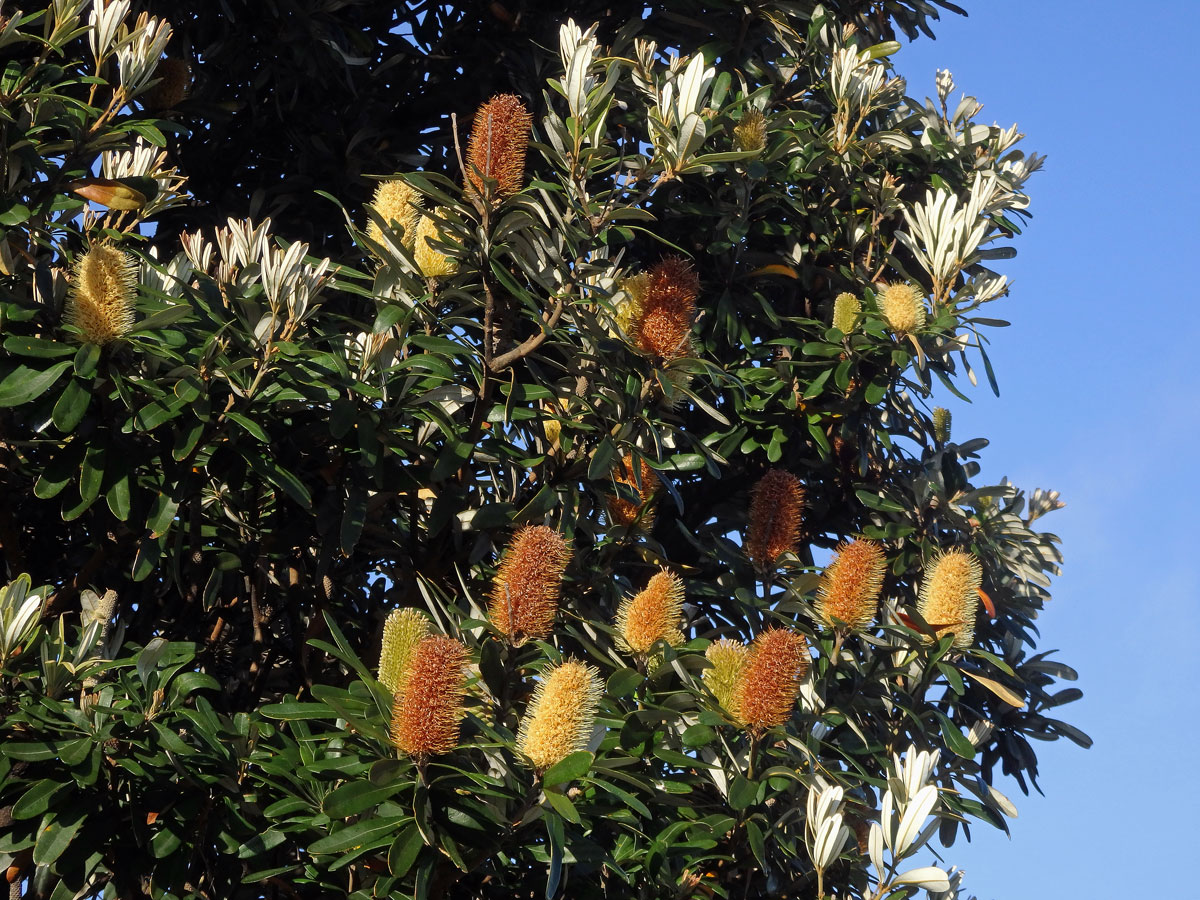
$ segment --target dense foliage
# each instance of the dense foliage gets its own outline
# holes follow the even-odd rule
[[[978,822],[1004,829],[1015,808],[995,784],[1002,774],[1037,787],[1036,740],[1090,741],[1052,711],[1079,696],[1071,669],[1036,651],[1036,618],[1060,559],[1056,538],[1036,527],[1058,494],[978,481],[983,438],[956,442],[934,400],[994,375],[985,350],[1007,282],[988,265],[1011,256],[1038,158],[1016,149],[1018,131],[975,123],[979,105],[939,72],[934,99],[915,101],[890,66],[898,35],[928,30],[935,7],[923,2],[577,3],[564,23],[554,3],[480,4],[262,3],[55,0],[0,14],[0,118],[5,152],[0,191],[0,585],[0,859],[15,897],[777,897],[955,895],[960,877],[916,858]]]

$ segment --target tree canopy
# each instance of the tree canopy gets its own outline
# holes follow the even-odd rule
[[[1037,650],[1037,620],[1062,557],[1037,519],[1060,506],[1058,494],[980,477],[985,438],[959,439],[941,402],[996,379],[986,351],[1009,283],[997,269],[1028,216],[1027,180],[1042,164],[1017,131],[975,121],[981,106],[940,71],[929,98],[894,73],[899,38],[927,33],[950,2],[572,3],[384,3],[292,0],[242,5],[182,0],[46,0],[0,15],[5,176],[0,185],[0,769],[0,859],[15,897],[856,897],[957,896],[961,873],[921,863],[924,849],[1016,815],[999,776],[1038,788],[1037,740],[1091,741],[1054,711],[1079,696],[1070,667]]]

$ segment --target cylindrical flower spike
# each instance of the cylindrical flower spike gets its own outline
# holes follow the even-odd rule
[[[609,519],[612,524],[628,527],[637,522],[653,499],[660,485],[657,475],[644,458],[639,459],[639,467],[638,476],[634,476],[634,465],[632,455],[622,457],[621,464],[614,473],[614,480],[633,489],[640,499],[640,503],[635,503],[617,495],[610,495],[608,502]]]
[[[422,195],[401,178],[379,182],[370,204],[385,222],[396,222],[402,227],[401,243],[410,250],[414,248],[419,224],[422,218],[418,209],[422,206]],[[380,227],[373,220],[368,223],[367,236],[375,242],[382,242],[383,236]]]
[[[948,409],[941,407],[935,407],[932,414],[932,419],[935,439],[942,444],[949,442],[951,435],[952,414]]]
[[[733,692],[732,705],[738,720],[753,734],[758,735],[789,720],[795,707],[802,681],[807,674],[811,663],[807,642],[803,635],[786,628],[771,628],[759,635],[752,644],[742,673]]]
[[[886,560],[881,545],[871,540],[856,540],[839,546],[834,561],[826,568],[819,585],[815,609],[820,620],[832,628],[840,620],[848,631],[858,631],[869,625],[875,616],[886,567]]]
[[[682,615],[682,605],[684,598],[684,588],[682,580],[664,567],[650,579],[645,589],[632,597],[625,598],[620,604],[616,619],[618,634],[625,649],[640,656],[646,656],[657,641],[664,641],[673,646],[677,646],[683,642],[684,637],[679,627]]]
[[[413,253],[415,261],[422,274],[427,278],[438,278],[450,276],[458,272],[458,264],[456,260],[440,252],[430,243],[430,239],[442,241],[447,240],[447,236],[440,231],[434,218],[427,216],[421,216],[415,230]],[[433,212],[440,213],[440,207]]]
[[[737,149],[746,152],[759,152],[764,149],[766,141],[766,121],[763,112],[756,108],[751,108],[744,113],[738,125],[734,126],[734,142]]]
[[[541,773],[570,754],[586,748],[593,729],[596,709],[602,694],[602,683],[597,669],[578,661],[569,660],[545,672],[534,693],[518,731],[517,749],[528,758],[537,772]]]
[[[132,327],[134,319],[134,303],[137,291],[138,265],[136,258],[107,243],[97,243],[75,260],[73,280],[66,299],[65,316],[67,322],[79,328],[85,341],[100,345],[105,345],[127,334]]]
[[[923,295],[919,288],[907,283],[883,285],[877,296],[878,307],[888,327],[896,334],[900,336],[916,332],[924,326],[926,321],[926,312]]]
[[[570,550],[562,536],[546,526],[526,526],[515,534],[504,553],[492,587],[489,609],[489,621],[516,647],[531,638],[545,638],[550,635],[559,600],[563,575],[571,556]]]
[[[404,691],[396,695],[392,711],[391,732],[393,742],[403,752],[421,762],[430,756],[448,753],[457,746],[461,721],[465,714],[462,699],[465,692],[467,648],[457,640],[441,635],[431,635],[422,639],[415,647],[408,666],[408,679]]]
[[[139,98],[147,110],[171,110],[186,98],[191,87],[191,74],[189,65],[185,60],[174,57],[166,57],[159,60],[152,76],[160,80]]]
[[[531,116],[521,100],[513,95],[496,95],[480,106],[476,113],[467,151],[467,193],[483,204],[489,198],[502,200],[520,191],[524,177],[525,158],[528,145]],[[490,194],[484,178],[495,180],[495,184]]]
[[[982,568],[976,556],[972,552],[956,549],[937,554],[920,587],[917,611],[934,630],[939,639],[949,633],[955,634],[953,646],[962,650],[972,646],[982,578]]]
[[[799,539],[804,497],[803,488],[798,478],[781,469],[771,469],[759,480],[752,492],[749,514],[748,530],[745,546],[748,557],[763,571],[773,568],[779,556],[786,552],[795,550]]]
[[[625,337],[636,340],[636,327],[643,313],[647,293],[650,283],[650,273],[643,272],[620,281],[620,287],[624,296],[618,303],[615,311],[614,322]]]
[[[854,331],[861,313],[861,300],[853,294],[844,291],[835,298],[832,319],[832,325],[844,334],[849,334]]]
[[[717,699],[721,706],[736,719],[737,711],[733,702],[735,691],[748,659],[749,649],[743,642],[735,639],[724,638],[711,643],[704,653],[711,666],[701,673],[704,683]]]
[[[379,681],[394,694],[401,693],[408,680],[410,662],[416,647],[430,632],[430,619],[415,608],[394,609],[385,620],[379,664]]]
[[[691,350],[691,330],[699,289],[699,281],[690,263],[680,257],[668,257],[650,270],[640,314],[634,326],[633,338],[642,351],[667,360],[672,360],[688,354]]]

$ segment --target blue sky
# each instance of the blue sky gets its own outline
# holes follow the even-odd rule
[[[1001,831],[977,828],[971,846],[959,841],[946,857],[966,870],[964,893],[999,900],[1094,898],[1189,893],[1179,865],[1200,839],[1200,749],[1200,690],[1193,684],[1200,641],[1200,580],[1190,522],[1200,495],[1193,481],[1200,435],[1193,342],[1198,318],[1192,261],[1197,258],[1198,137],[1194,58],[1200,3],[1166,0],[1136,5],[1105,0],[961,0],[970,17],[944,16],[935,42],[923,38],[893,57],[913,96],[933,96],[935,69],[950,68],[958,87],[986,104],[980,121],[1021,125],[1026,147],[1048,155],[1046,167],[1028,182],[1034,219],[1015,243],[1019,257],[996,265],[1015,279],[1012,294],[991,309],[1014,326],[995,332],[991,351],[1002,393],[997,400],[982,382],[969,406],[950,397],[955,439],[991,438],[983,459],[985,476],[1009,475],[1019,486],[1059,489],[1068,507],[1040,521],[1063,538],[1066,565],[1042,620],[1040,649],[1061,648],[1060,659],[1078,668],[1085,698],[1059,711],[1096,740],[1087,752],[1066,741],[1037,745],[1044,797],[1023,797],[1013,782],[1001,786],[1021,810],[1010,841]]]

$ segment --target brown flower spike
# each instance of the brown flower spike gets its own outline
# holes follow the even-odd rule
[[[811,661],[806,640],[803,635],[786,628],[771,628],[759,635],[751,645],[747,661],[731,697],[732,709],[740,722],[755,736],[790,720],[802,682],[808,672]]]
[[[602,694],[602,684],[597,669],[578,661],[569,660],[545,672],[537,687],[518,730],[517,749],[528,757],[537,771],[542,772],[572,753],[585,749],[592,732],[596,709]]]
[[[680,257],[668,257],[649,271],[644,293],[632,335],[640,350],[666,360],[672,360],[688,354],[691,350],[691,331],[699,289],[698,277],[689,262]]]
[[[460,723],[465,714],[462,699],[465,692],[467,648],[457,640],[441,635],[432,635],[424,638],[416,646],[409,661],[407,684],[402,692],[396,695],[392,712],[391,733],[394,744],[403,752],[421,762],[431,756],[449,753],[458,743]]]
[[[934,630],[939,639],[951,632],[955,635],[953,646],[960,649],[969,648],[973,643],[982,577],[982,568],[976,556],[970,552],[957,549],[939,553],[925,577],[920,588],[917,611]]]
[[[608,501],[608,511],[611,524],[629,527],[637,521],[652,500],[659,487],[659,481],[654,471],[644,458],[639,460],[639,473],[635,479],[632,456],[628,455],[622,458],[621,464],[614,473],[614,480],[631,488],[640,497],[640,503],[635,503],[617,495],[610,495]]]
[[[875,616],[886,567],[886,561],[881,545],[871,540],[857,540],[839,545],[834,561],[826,568],[820,581],[815,609],[820,619],[832,629],[840,619],[847,631],[858,631],[869,625]]]
[[[468,146],[466,175],[468,194],[481,203],[502,200],[520,191],[524,177],[525,157],[529,141],[531,116],[519,98],[513,95],[496,95],[479,107],[476,113]],[[496,182],[490,194],[484,179],[492,179]]]
[[[516,647],[531,638],[544,638],[550,635],[559,600],[563,574],[572,554],[562,536],[546,526],[526,526],[515,534],[504,553],[492,587],[489,609],[489,621]]]
[[[804,496],[804,491],[799,479],[782,469],[771,469],[759,480],[752,492],[749,513],[748,531],[745,546],[747,554],[759,569],[765,571],[773,568],[779,556],[788,551],[794,551],[799,539]]]
[[[684,598],[684,587],[681,578],[664,568],[650,579],[645,589],[632,597],[625,598],[621,603],[617,612],[616,623],[621,642],[630,652],[644,657],[657,641],[664,641],[673,646],[677,646],[683,642],[684,637],[679,627],[682,616],[682,605]]]
[[[67,322],[79,328],[85,341],[104,346],[128,333],[134,322],[134,300],[136,296],[138,277],[138,262],[134,257],[107,243],[97,243],[76,260],[73,273],[74,277],[66,300],[65,317]]]

